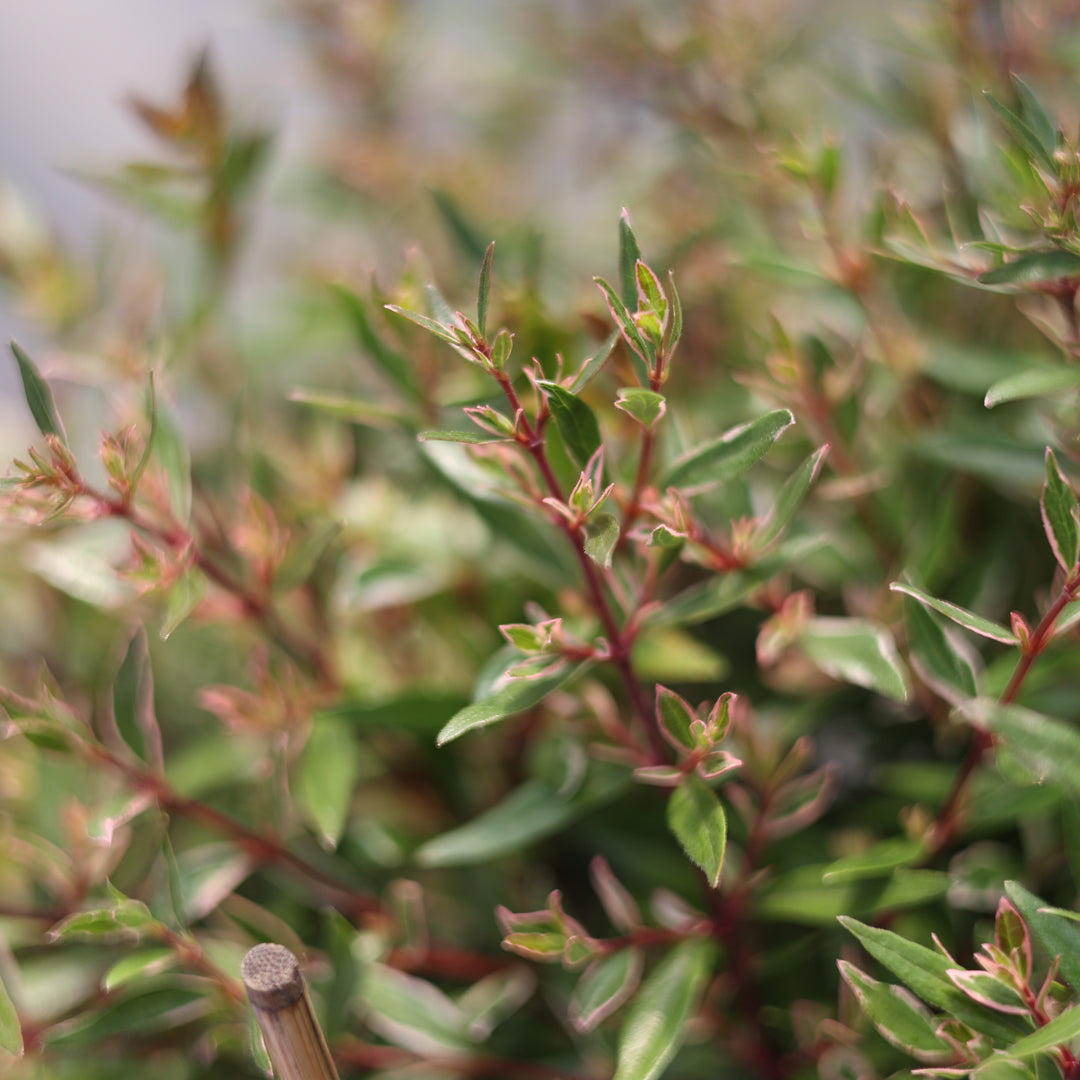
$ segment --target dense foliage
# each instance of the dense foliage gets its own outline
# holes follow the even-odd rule
[[[33,219],[33,192],[7,192],[0,220],[0,282],[32,334],[12,350],[38,436],[5,480],[0,579],[0,882],[0,1053],[14,1078],[258,1076],[267,1066],[237,974],[246,949],[272,939],[300,955],[342,1077],[681,1078],[1079,1077],[1080,655],[1080,418],[1080,141],[1070,97],[1080,59],[1080,14],[1056,0],[876,4],[627,0],[477,4],[471,23],[447,6],[389,0],[293,0],[284,14],[319,64],[331,125],[300,159],[231,110],[210,51],[198,57],[176,102],[132,101],[162,155],[88,180],[153,224],[93,261],[67,250]]]

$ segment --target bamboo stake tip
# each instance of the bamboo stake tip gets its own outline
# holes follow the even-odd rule
[[[249,950],[241,963],[241,976],[253,1006],[267,1011],[277,1011],[292,1005],[304,995],[304,983],[298,961],[291,951],[284,946],[272,943],[262,943]]]

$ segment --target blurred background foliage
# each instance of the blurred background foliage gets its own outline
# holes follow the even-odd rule
[[[128,527],[120,520],[59,521],[31,531],[9,516],[0,560],[0,684],[33,698],[44,682],[117,752],[155,731],[175,801],[159,813],[121,771],[57,753],[47,739],[8,738],[0,759],[2,974],[22,1017],[31,1055],[11,1068],[17,1077],[232,1076],[253,1068],[242,1012],[229,994],[240,954],[267,935],[309,953],[331,1039],[357,1032],[349,964],[356,947],[333,907],[340,887],[305,880],[309,867],[331,867],[379,910],[338,903],[382,947],[457,991],[505,966],[492,910],[538,908],[558,886],[579,914],[596,912],[585,869],[599,850],[637,896],[660,884],[694,899],[698,883],[656,814],[652,789],[600,793],[567,816],[576,823],[495,857],[459,860],[415,853],[500,800],[530,776],[549,782],[580,749],[583,712],[606,709],[617,690],[598,676],[585,693],[557,693],[525,720],[437,751],[433,740],[502,643],[496,624],[520,620],[529,601],[573,615],[582,609],[574,564],[552,531],[490,494],[490,484],[456,446],[416,444],[418,430],[460,426],[460,407],[490,394],[476,371],[383,308],[387,301],[422,310],[427,281],[470,311],[483,252],[497,241],[492,320],[516,333],[515,356],[536,356],[548,372],[601,349],[611,330],[593,275],[617,277],[617,218],[628,207],[647,262],[673,268],[685,311],[685,333],[668,386],[667,456],[769,408],[790,407],[798,425],[750,476],[706,496],[704,509],[718,529],[766,511],[781,483],[815,447],[831,443],[823,478],[797,518],[797,537],[825,538],[773,584],[776,604],[796,588],[812,588],[819,614],[866,616],[902,627],[901,600],[886,585],[901,575],[950,600],[1005,621],[1012,609],[1033,613],[1053,574],[1037,511],[1045,446],[1059,446],[1064,468],[1076,464],[1076,382],[986,408],[986,392],[1012,376],[1076,362],[1076,325],[1059,297],[1016,281],[979,287],[978,276],[1014,252],[1059,240],[1068,248],[1073,222],[1047,222],[1051,198],[983,95],[1022,109],[1011,72],[1035,87],[1055,124],[1075,133],[1080,18],[1065,0],[525,0],[454,5],[399,0],[284,0],[267,17],[284,21],[312,61],[322,92],[320,134],[302,157],[280,155],[273,130],[236,113],[219,86],[212,48],[195,57],[173,100],[129,102],[161,153],[85,176],[142,224],[73,254],[35,217],[33,192],[5,190],[0,208],[0,281],[36,348],[85,476],[104,487],[99,432],[136,426],[136,450],[147,440],[149,373],[154,372],[154,457],[146,478],[248,591],[215,586],[178,600],[132,564]],[[793,659],[758,665],[754,640],[769,610],[743,606],[640,641],[638,669],[697,698],[727,688],[747,695],[778,746],[810,731],[841,774],[831,814],[812,832],[778,842],[771,861],[793,873],[891,833],[904,807],[936,804],[947,789],[963,744],[937,699],[905,706],[820,676]],[[905,915],[911,933],[951,930],[966,941],[994,908],[971,882],[1025,874],[1033,886],[1068,904],[1076,840],[1032,790],[970,822],[949,904],[937,900]],[[806,1016],[838,1016],[833,959],[849,946],[833,919],[837,897],[773,892],[758,968],[766,1013],[785,1046],[822,1039]],[[553,1020],[569,992],[569,975],[545,971],[548,1007],[539,996],[496,1033],[492,1053],[606,1076],[611,1042],[603,1030],[583,1037]],[[112,904],[104,882],[145,904],[176,939],[154,930],[155,946],[133,988],[101,977],[132,951],[134,930],[50,943],[45,931],[72,912]],[[1077,718],[1075,650],[1055,652],[1032,677],[1024,703],[1067,719]],[[306,870],[217,831],[183,800],[271,831],[301,854]],[[585,395],[609,434],[609,465],[631,476],[633,426],[600,391]],[[862,1069],[838,1038],[821,1076],[876,1075],[895,1059],[873,1042]],[[746,1075],[703,1045],[690,1046],[671,1075]],[[1013,665],[984,641],[987,692],[1004,687]],[[413,929],[418,880],[431,934],[461,957],[428,951],[426,931]],[[403,1069],[413,1058],[354,1057],[356,1067]],[[374,1026],[388,1043],[421,1054],[422,1043]],[[709,568],[680,569],[679,585],[707,579]],[[862,1032],[849,1001],[839,1018]]]

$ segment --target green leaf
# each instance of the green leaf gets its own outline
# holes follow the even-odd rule
[[[1040,942],[1050,957],[1059,957],[1059,972],[1075,993],[1080,991],[1080,928],[1076,924],[1043,910],[1048,905],[1015,881],[1005,881],[1005,893],[1023,917],[1032,933]]]
[[[877,692],[901,702],[907,702],[909,695],[907,677],[888,629],[863,619],[818,617],[810,620],[800,635],[799,644],[805,654],[817,667],[830,676]]]
[[[919,588],[903,582],[892,582],[889,590],[902,593],[941,613],[962,627],[987,638],[1007,644],[1017,644],[1018,640],[1012,632],[1003,626],[973,613],[962,607],[934,597]]]
[[[921,678],[947,701],[955,705],[978,694],[975,672],[971,662],[950,638],[931,608],[911,598],[907,603],[906,621],[911,660]]]
[[[715,484],[729,482],[743,473],[762,457],[785,430],[796,422],[788,409],[778,409],[751,422],[732,429],[717,439],[694,448],[673,464],[658,485],[662,489],[673,487],[691,491],[698,491]]]
[[[13,339],[10,346],[17,363],[23,387],[24,396],[36,425],[43,435],[54,435],[66,443],[66,436],[56,408],[51,388],[42,376],[34,362]]]
[[[23,1039],[19,1018],[15,1007],[1,979],[0,981],[0,1048],[20,1057],[23,1053]]]
[[[778,573],[799,561],[822,546],[825,541],[819,535],[787,540],[758,560],[753,568],[715,576],[676,595],[649,619],[649,625],[692,625],[715,617],[737,606]]]
[[[1068,573],[1075,567],[1080,549],[1080,519],[1076,495],[1061,471],[1051,448],[1046,448],[1046,480],[1040,501],[1041,516],[1046,534],[1055,558],[1061,567]]]
[[[1054,124],[1040,101],[1030,86],[1017,75],[1012,74],[1011,78],[1020,102],[1024,121],[1037,138],[1039,143],[1052,161],[1057,145],[1058,132]]]
[[[377,429],[387,429],[401,423],[401,416],[398,410],[388,408],[371,401],[346,395],[298,387],[290,391],[289,400],[318,410],[336,419],[349,423],[361,425]]]
[[[620,338],[619,330],[614,330],[607,338],[596,353],[587,360],[573,381],[570,387],[571,392],[577,394],[589,383],[602,368],[610,356]]]
[[[1030,1034],[1020,1039],[1007,1048],[1007,1053],[1014,1058],[1028,1057],[1060,1047],[1067,1048],[1069,1044],[1080,1032],[1080,1007],[1072,1006]]]
[[[686,1023],[696,1009],[713,964],[714,948],[709,942],[690,939],[678,945],[660,962],[641,987],[627,1013],[619,1033],[615,1080],[653,1080],[661,1074],[680,1046]]]
[[[655,314],[658,321],[662,325],[666,319],[668,303],[661,284],[656,274],[649,266],[639,259],[635,267],[639,309],[650,311]]]
[[[486,322],[490,291],[490,284],[495,244],[493,240],[487,247],[483,257],[479,278],[477,308],[477,324],[482,337],[486,337]]]
[[[556,425],[571,456],[580,468],[584,468],[602,442],[598,423],[591,409],[577,396],[553,381],[538,379],[536,385],[543,390]]]
[[[591,514],[586,520],[583,548],[586,554],[600,567],[607,569],[612,565],[612,557],[620,535],[620,526],[617,518],[605,512]]]
[[[1032,117],[1035,127],[1027,122],[1027,113],[1028,101],[1022,96],[1021,101],[1025,111],[1025,119],[1019,117],[996,99],[989,91],[984,91],[984,96],[1011,134],[1016,142],[1032,162],[1052,176],[1058,176],[1058,169],[1053,159],[1053,143],[1049,147],[1044,143],[1047,121],[1040,105]],[[1034,96],[1024,84],[1028,98],[1034,101]]]
[[[619,226],[619,264],[620,294],[623,305],[630,310],[636,309],[638,296],[636,274],[637,263],[641,260],[642,254],[631,224],[628,210],[623,208],[620,215]]]
[[[856,937],[867,951],[885,967],[898,977],[928,1005],[940,1009],[976,1030],[994,1038],[1011,1042],[1023,1031],[1017,1024],[997,1015],[973,1002],[951,982],[946,972],[956,965],[939,952],[917,944],[891,931],[866,925],[846,916],[841,916],[838,921]]]
[[[760,918],[812,926],[828,925],[842,914],[853,912],[867,914],[921,905],[944,896],[952,881],[944,872],[898,868],[888,877],[876,881],[869,879],[823,881],[823,874],[830,866],[811,866],[798,867],[778,877],[762,889],[754,904],[755,914]]]
[[[509,441],[505,439],[474,431],[438,430],[427,430],[420,432],[417,436],[418,440],[422,442],[434,441],[464,443],[469,444],[487,444]]]
[[[311,734],[298,763],[294,784],[295,797],[310,822],[314,825],[323,846],[330,850],[335,849],[345,827],[360,768],[360,756],[352,727],[343,719],[320,714],[315,717]]]
[[[647,385],[649,380],[649,371],[654,359],[652,350],[641,333],[627,308],[608,283],[601,278],[593,279],[604,294],[609,310],[623,338],[631,350],[631,355],[639,382],[643,385]]]
[[[1080,255],[1061,249],[1028,252],[1011,261],[980,274],[977,280],[985,285],[1032,285],[1080,275]]]
[[[189,449],[178,426],[159,399],[156,406],[157,419],[153,441],[154,457],[165,471],[168,478],[171,508],[180,523],[186,523],[190,518],[192,495],[191,466]]]
[[[834,883],[890,876],[898,867],[907,867],[916,861],[925,850],[921,841],[897,837],[880,841],[865,851],[841,858],[825,867],[822,877],[824,883]]]
[[[454,334],[441,323],[430,317],[404,308],[398,305],[387,304],[386,309],[405,318],[428,331],[440,339],[456,347],[460,347],[460,341]]]
[[[356,341],[384,376],[411,401],[420,401],[423,395],[413,366],[407,358],[386,344],[374,330],[364,301],[352,290],[343,284],[337,283],[330,286],[349,318]]]
[[[156,974],[176,961],[177,955],[170,947],[138,951],[119,960],[108,970],[102,980],[102,988],[109,993],[122,985],[142,976]]]
[[[460,1009],[446,994],[431,983],[382,964],[368,963],[363,966],[358,992],[364,1011],[366,1023],[390,1042],[418,1053],[435,1054],[449,1050],[460,1052],[468,1050],[474,1043],[468,1034],[466,1020]]]
[[[847,961],[841,959],[838,964],[841,974],[866,1014],[889,1042],[925,1062],[946,1062],[952,1058],[952,1046],[935,1033],[939,1020],[902,988],[882,983],[866,975]]]
[[[457,713],[446,723],[437,736],[436,743],[441,746],[472,730],[492,724],[530,708],[564,683],[574,674],[582,669],[585,665],[574,663],[561,663],[548,673],[529,677],[510,678],[504,685],[489,696],[466,707]]]
[[[1080,795],[1080,731],[1073,725],[1016,705],[1005,705],[988,698],[976,698],[961,705],[957,711],[968,721],[999,736],[998,754],[1004,749],[1039,783],[1049,781],[1068,791]]]
[[[726,819],[723,808],[715,794],[696,773],[689,773],[673,792],[667,803],[667,824],[692,862],[704,871],[710,885],[714,888],[718,885],[722,869],[726,845]]]
[[[668,294],[671,306],[671,322],[667,344],[667,352],[669,356],[674,352],[681,338],[683,330],[683,315],[681,301],[675,285],[674,271],[668,270]]]
[[[1066,367],[1034,367],[1009,375],[994,382],[985,393],[984,404],[988,409],[1010,401],[1053,394],[1080,386],[1080,369],[1074,366]]]
[[[826,444],[814,451],[783,484],[771,509],[753,536],[755,548],[759,550],[765,547],[778,537],[791,521],[817,475],[830,447]]]
[[[568,1013],[570,1021],[579,1032],[589,1032],[621,1006],[633,993],[638,986],[643,965],[643,953],[639,948],[629,947],[597,960],[588,967],[578,982],[570,998]]]
[[[425,867],[474,865],[511,853],[558,832],[594,808],[612,800],[630,787],[625,770],[595,762],[578,790],[570,794],[553,790],[550,785],[537,780],[528,780],[499,803],[465,824],[440,835],[422,845],[415,853],[416,862]]]
[[[651,430],[656,423],[665,413],[666,403],[664,396],[654,391],[639,387],[620,388],[614,405],[632,417],[647,430]]]
[[[191,614],[202,600],[208,586],[207,577],[196,567],[192,567],[180,576],[174,583],[169,592],[167,607],[159,632],[161,639],[166,640]]]

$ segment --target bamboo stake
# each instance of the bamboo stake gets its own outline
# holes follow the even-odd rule
[[[252,948],[242,960],[241,974],[270,1058],[277,1080],[339,1080],[327,1043],[315,1016],[297,960],[286,947],[265,942]]]

